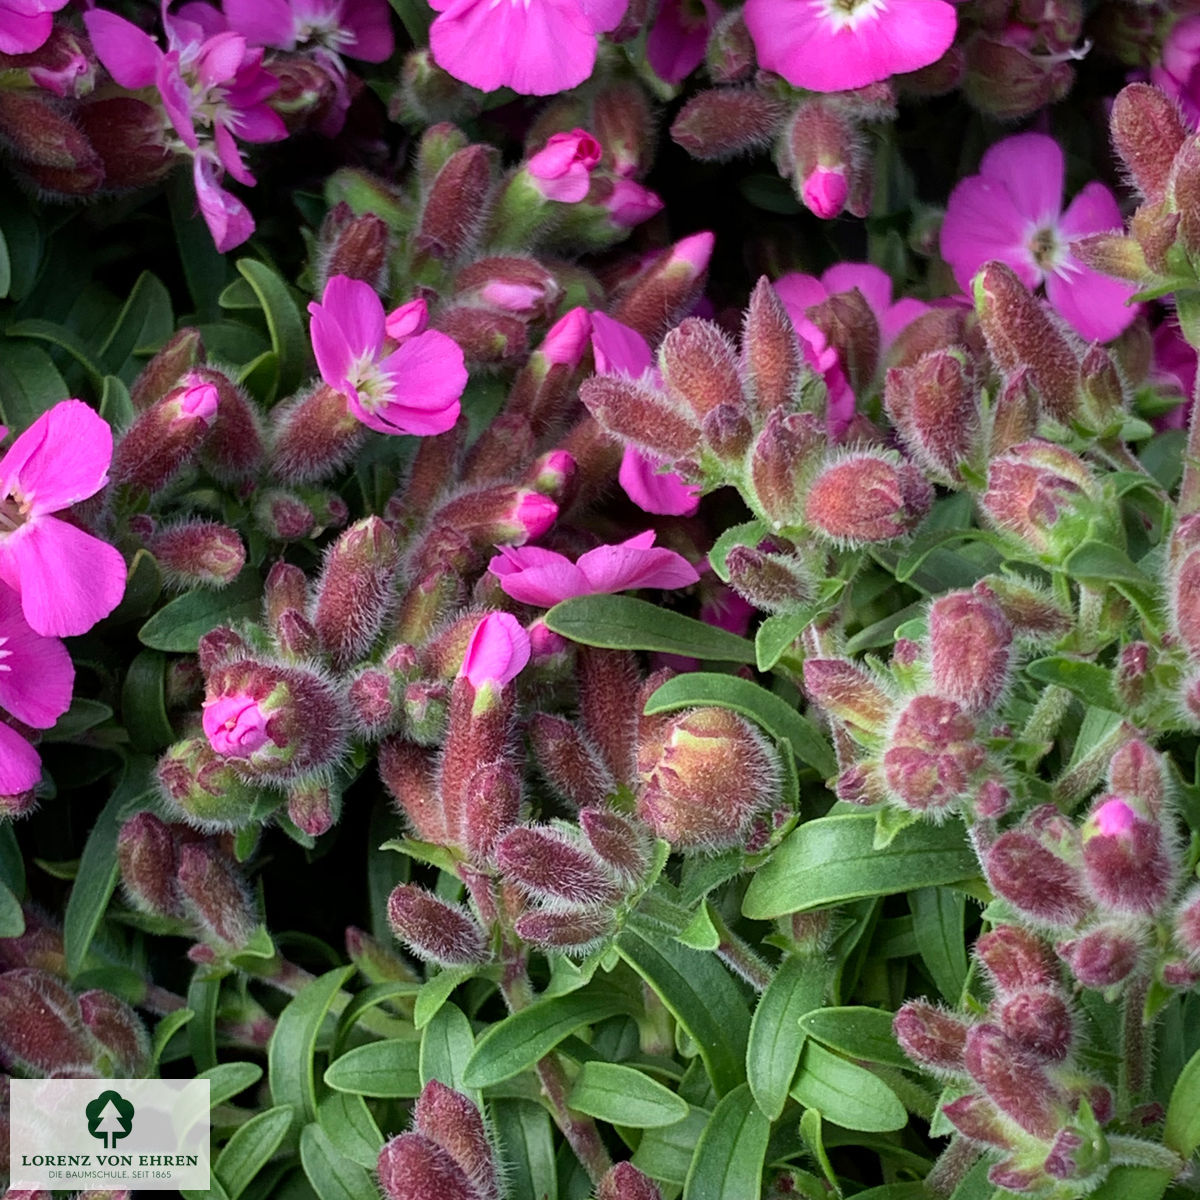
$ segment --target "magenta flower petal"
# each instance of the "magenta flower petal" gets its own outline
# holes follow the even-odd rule
[[[385,329],[387,336],[397,343],[401,343],[425,331],[428,325],[428,306],[424,299],[418,298],[399,306],[385,316]]]
[[[488,569],[499,578],[502,590],[513,599],[536,606],[549,607],[565,599],[586,594],[593,590],[579,568],[564,556],[541,550],[541,555],[551,555],[553,561],[540,559],[527,566],[515,563],[511,557],[493,557]],[[513,554],[524,554],[536,548],[520,547]]]
[[[1003,186],[1010,195],[1017,210],[1037,229],[1055,225],[1061,211],[1065,177],[1065,163],[1061,148],[1053,138],[1039,133],[1024,133],[1003,139],[990,147],[981,160],[980,175]]]
[[[891,345],[902,330],[918,317],[931,310],[931,306],[925,302],[909,297],[904,297],[888,308],[885,312],[878,314],[884,350]]]
[[[682,556],[673,551],[653,546],[654,532],[648,531],[618,544],[598,547],[581,555],[577,565],[586,577],[591,592],[608,593],[643,587],[677,588],[695,583],[699,578],[698,572]]]
[[[231,28],[243,35],[248,43],[259,46],[269,46],[290,51],[296,48],[295,21],[290,5],[284,0],[223,0],[223,9]]]
[[[255,178],[246,166],[232,134],[226,125],[219,124],[213,127],[213,139],[221,164],[236,181],[246,186],[254,186]]]
[[[710,0],[703,0],[699,13],[691,0],[664,0],[646,40],[646,57],[651,67],[660,78],[671,84],[679,83],[698,67],[704,59],[710,27],[719,19],[721,10]]]
[[[376,411],[382,419],[406,432],[423,435],[444,432],[453,426],[459,417],[461,397],[469,378],[461,349],[455,341],[440,331],[428,330],[409,339],[379,364],[380,373],[392,382],[393,400],[380,405]]]
[[[268,716],[256,701],[244,694],[218,696],[203,703],[202,726],[212,748],[218,755],[241,758],[248,757],[268,742],[269,736],[267,729]]]
[[[106,421],[82,401],[71,399],[57,404],[37,418],[14,442],[0,462],[0,495],[19,493],[33,514],[56,512],[93,495],[107,483],[113,445],[111,428]]]
[[[336,275],[327,282],[321,303],[339,327],[347,345],[356,357],[365,356],[376,357],[381,349],[385,334],[385,316],[382,303],[373,288],[365,282],[342,275]]]
[[[693,516],[698,509],[700,496],[699,489],[693,485],[686,484],[675,472],[660,472],[661,462],[631,446],[626,446],[617,478],[629,498],[645,512],[664,515]]]
[[[163,106],[174,129],[186,146],[194,150],[198,148],[199,142],[193,119],[193,100],[190,84],[182,78],[179,51],[172,50],[161,57],[156,69],[154,82],[159,92]]]
[[[127,20],[103,9],[93,9],[84,14],[83,19],[97,57],[118,85],[131,90],[137,90],[154,85],[156,70],[164,53],[150,36]]]
[[[969,292],[972,279],[985,262],[996,259],[1010,266],[1026,286],[1032,289],[1042,280],[1042,272],[1034,258],[1029,243],[1036,228],[1030,218],[1020,210],[1007,187],[979,176],[972,176],[960,181],[951,192],[940,234],[940,249],[962,291]]]
[[[233,80],[245,60],[247,51],[246,39],[238,33],[228,30],[203,40],[193,66],[197,77],[206,89]]]
[[[342,0],[342,29],[352,36],[341,50],[349,57],[372,63],[382,62],[390,58],[395,48],[389,5],[386,0]]]
[[[480,621],[473,632],[466,649],[459,676],[468,679],[476,690],[489,683],[497,687],[504,687],[516,677],[529,661],[531,650],[529,635],[514,616],[504,612],[490,612]]]
[[[85,632],[115,609],[124,594],[126,578],[125,561],[114,547],[72,525],[51,516],[41,516],[21,526],[0,543],[0,577],[20,593],[24,616],[35,632],[52,637],[74,636]]]
[[[612,31],[620,22],[628,7],[629,0],[578,0],[578,8],[591,29],[596,33]]]
[[[0,720],[0,797],[16,796],[30,791],[39,783],[41,776],[41,762],[38,753],[28,741],[4,722]]]
[[[591,340],[597,373],[604,374],[623,372],[638,378],[653,365],[653,356],[648,343],[637,331],[599,311],[591,313],[592,330]]]
[[[255,230],[254,220],[246,207],[239,199],[219,186],[216,166],[207,158],[199,154],[194,160],[193,177],[199,208],[214,240],[217,250],[224,253],[245,242]]]
[[[49,728],[70,707],[74,676],[74,668],[69,654],[60,640],[35,634],[22,613],[20,596],[9,587],[0,584],[0,706],[25,724],[35,728]]]
[[[873,264],[863,263],[841,262],[827,269],[821,276],[821,282],[829,296],[857,288],[878,317],[890,307],[892,299],[892,282],[886,272]]]

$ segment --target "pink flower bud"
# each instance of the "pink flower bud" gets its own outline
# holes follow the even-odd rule
[[[606,798],[616,790],[616,783],[596,748],[568,721],[560,716],[538,712],[532,715],[528,730],[531,744],[538,766],[552,788],[570,803],[578,807],[603,804]]]
[[[1072,1015],[1061,993],[1053,988],[1023,990],[1012,994],[999,1005],[999,1020],[1004,1033],[1014,1042],[1030,1053],[1047,1062],[1060,1062],[1066,1058],[1070,1050],[1074,1032]]]
[[[679,112],[670,128],[670,137],[694,158],[704,161],[723,161],[769,146],[774,139],[787,113],[786,106],[766,89],[751,86],[737,89],[714,88],[701,91],[692,97]]]
[[[1028,1134],[1046,1141],[1052,1138],[1067,1114],[1064,1095],[1054,1084],[1045,1069],[997,1026],[984,1023],[973,1026],[967,1034],[964,1056],[966,1069],[996,1107]]]
[[[846,724],[868,734],[881,734],[893,711],[893,701],[882,685],[864,669],[845,659],[806,658],[803,668],[805,689],[813,701]]]
[[[413,1128],[446,1150],[458,1164],[481,1196],[497,1197],[499,1193],[495,1157],[485,1131],[479,1108],[466,1096],[432,1079],[424,1087],[413,1109]]]
[[[648,339],[653,339],[676,323],[692,306],[702,290],[715,241],[713,233],[703,232],[685,238],[663,252],[633,281],[622,290],[611,313],[612,318],[632,328]]]
[[[597,1185],[596,1200],[662,1200],[661,1193],[654,1183],[628,1161],[616,1164],[606,1172]]]
[[[399,344],[425,331],[429,323],[428,306],[424,299],[418,298],[401,305],[390,312],[385,316],[385,331],[388,337]]]
[[[462,302],[478,301],[529,321],[546,314],[554,305],[561,290],[554,276],[535,259],[512,256],[481,258],[460,271],[454,281],[455,298]]]
[[[530,660],[530,638],[515,617],[505,612],[490,612],[480,621],[468,642],[459,674],[470,682],[477,692],[486,686],[498,689],[504,687],[516,677]]]
[[[630,230],[648,220],[663,209],[663,200],[654,192],[633,180],[625,178],[604,181],[598,192],[597,199],[601,207],[607,214],[610,225],[617,231]]]
[[[537,350],[549,364],[573,368],[579,365],[590,344],[591,324],[588,309],[580,306],[570,310],[550,327]]]
[[[205,706],[203,723],[205,732],[214,751],[224,757],[247,758],[270,741],[266,728],[268,716],[256,701],[247,694],[240,693],[216,698]]]
[[[380,1185],[387,1200],[486,1200],[485,1195],[475,1188],[465,1172],[448,1151],[421,1133],[409,1132],[398,1136],[387,1142],[380,1153],[377,1170]]]
[[[436,518],[439,524],[456,529],[478,547],[505,545],[519,546],[538,539],[550,529],[558,515],[558,507],[553,500],[537,491],[508,485],[503,485],[465,494],[439,510]]]
[[[984,765],[985,753],[973,720],[953,701],[929,695],[917,695],[901,710],[890,733],[883,760],[886,781],[896,799],[905,806],[920,812],[941,810],[963,797],[974,774]]]
[[[870,164],[865,145],[844,107],[825,100],[811,100],[798,105],[781,139],[780,170],[789,176],[797,197],[818,217],[829,220],[845,209],[856,216],[865,216],[869,208],[871,187]]]
[[[254,518],[259,528],[271,539],[284,542],[295,541],[308,537],[319,530],[319,523],[310,506],[298,494],[280,489],[264,489],[256,498],[254,506]]]
[[[1099,904],[1113,912],[1135,915],[1153,915],[1168,901],[1176,881],[1176,870],[1159,824],[1143,816],[1121,797],[1108,795],[1095,807],[1083,829],[1083,863],[1087,884]]]
[[[464,907],[448,904],[417,885],[403,884],[394,889],[388,898],[388,920],[393,931],[418,957],[447,967],[483,963],[488,957],[485,933]]]
[[[655,832],[681,850],[721,849],[737,845],[758,811],[777,791],[779,775],[779,757],[760,732],[741,716],[725,708],[693,709],[671,719],[658,733],[640,742],[637,759],[639,781],[637,813]]]
[[[192,327],[185,327],[169,338],[147,363],[130,387],[130,397],[136,411],[144,411],[166,395],[188,371],[202,363],[206,355],[200,330]]]
[[[218,412],[218,393],[216,387],[193,372],[185,376],[182,383],[137,417],[114,448],[110,475],[114,483],[154,492],[165,486],[199,450]]]
[[[341,812],[341,793],[322,776],[298,780],[289,784],[287,791],[287,817],[304,833],[314,838],[322,835],[335,825]]]
[[[394,599],[393,584],[399,563],[399,549],[394,534],[380,518],[371,516],[352,525],[339,536],[327,553],[321,575],[317,582],[313,622],[322,646],[336,667],[343,668],[366,655],[379,635]]]
[[[99,1061],[96,1065],[118,1077],[138,1078],[145,1074],[150,1058],[150,1041],[144,1026],[132,1008],[114,995],[100,989],[92,989],[78,995],[78,1004],[83,1024],[109,1058],[110,1062]]]
[[[969,1025],[958,1016],[922,1000],[912,1000],[905,1003],[898,1011],[893,1021],[893,1033],[906,1055],[921,1066],[938,1074],[956,1076],[966,1074],[963,1056]]]
[[[429,189],[413,245],[421,256],[448,263],[464,257],[476,244],[490,209],[498,153],[493,147],[475,144],[463,147],[453,154],[441,168]]]
[[[1102,925],[1091,929],[1079,937],[1058,944],[1057,950],[1077,980],[1086,988],[1106,989],[1126,979],[1138,966],[1144,948],[1130,930],[1118,925]]]
[[[161,529],[150,539],[148,547],[158,562],[168,580],[180,587],[202,585],[217,588],[226,586],[237,577],[245,563],[246,549],[238,533],[230,527],[209,521],[193,519]]]
[[[593,952],[616,931],[616,919],[611,909],[573,910],[561,912],[543,910],[524,912],[514,923],[514,929],[521,939],[544,950],[575,956],[584,956]]]
[[[809,491],[805,503],[805,521],[817,531],[835,542],[848,545],[859,545],[896,538],[910,531],[928,511],[933,497],[932,488],[916,468],[895,456],[880,452],[856,452],[826,467],[817,477]]]
[[[580,810],[579,823],[592,849],[627,885],[634,885],[643,878],[649,866],[649,855],[644,832],[630,820],[612,809],[600,806],[592,806]]]
[[[844,210],[849,193],[849,185],[844,164],[831,167],[816,165],[803,180],[800,192],[801,202],[815,215],[824,219],[832,219]]]
[[[956,701],[969,713],[979,714],[995,706],[1007,689],[1012,659],[1013,630],[1002,609],[988,593],[960,591],[946,594],[934,601],[929,613],[929,639],[933,689],[940,695]]]
[[[210,842],[191,842],[179,846],[179,864],[176,877],[179,893],[184,909],[199,927],[200,937],[219,953],[235,953],[248,943],[258,922],[245,881],[236,865]]]
[[[1110,115],[1110,125],[1114,147],[1143,197],[1153,203],[1161,201],[1165,196],[1174,157],[1188,136],[1177,105],[1166,93],[1148,83],[1138,82],[1127,85],[1114,99]]]
[[[17,968],[0,973],[0,1065],[7,1070],[49,1078],[92,1078],[99,1074],[95,1066],[96,1046],[85,1029],[76,996],[61,982],[47,972],[29,968]]]
[[[526,170],[536,192],[545,199],[566,203],[576,203],[584,199],[589,189],[591,172],[600,162],[602,155],[600,143],[585,130],[577,128],[569,132],[552,134],[542,149],[527,160]]]
[[[174,836],[168,826],[152,813],[143,811],[128,819],[120,829],[117,842],[117,856],[125,893],[135,907],[145,913],[161,916],[178,916],[181,910],[176,890],[177,850]]]
[[[174,744],[164,752],[158,763],[156,774],[166,806],[183,821],[210,832],[242,827],[250,822],[256,790],[240,778],[227,756],[215,749],[213,743],[201,737],[192,737]],[[228,716],[220,726],[214,724],[215,735],[222,744],[234,745],[240,737],[244,753],[253,753],[248,747],[256,740],[256,712],[237,709],[237,698],[229,697],[232,707],[225,708]]]
[[[523,827],[510,830],[497,844],[495,854],[498,868],[531,896],[540,900],[555,911],[565,907],[613,906],[621,893],[610,872],[601,860],[588,849],[576,844],[565,835],[548,827]]]
[[[346,400],[342,393],[325,384],[320,384],[312,392],[300,394],[273,409],[271,415],[272,437],[271,472],[287,485],[318,481],[334,474],[351,459],[366,438],[367,428],[347,408]]]
[[[1042,923],[1057,927],[1073,926],[1086,915],[1091,906],[1083,890],[1083,879],[1078,869],[1039,841],[1033,834],[1023,829],[1014,829],[1001,834],[985,855],[985,871],[992,889],[1024,914]]]
[[[943,1106],[941,1111],[962,1136],[975,1143],[1000,1149],[1008,1149],[1013,1147],[1015,1140],[1009,1121],[999,1112],[995,1104],[988,1097],[975,1094],[967,1094]]]
[[[1059,970],[1049,946],[1039,937],[1030,931],[1014,925],[1001,925],[980,937],[976,944],[976,953],[999,997],[1029,989],[1056,987],[1059,983]]]

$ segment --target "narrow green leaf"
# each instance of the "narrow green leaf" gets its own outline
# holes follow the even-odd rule
[[[261,612],[261,583],[255,571],[244,570],[229,587],[219,591],[203,588],[194,589],[170,601],[146,621],[138,632],[139,639],[146,647],[170,653],[194,653],[201,637],[217,626],[257,618]]]
[[[231,1200],[237,1199],[280,1146],[292,1125],[294,1113],[290,1106],[284,1105],[269,1109],[256,1115],[235,1131],[217,1157],[213,1167],[213,1172]]]
[[[913,917],[913,928],[920,956],[942,995],[952,1005],[957,1005],[961,997],[968,969],[965,935],[966,896],[960,891],[945,886],[916,889],[909,894],[909,902]]]
[[[62,325],[41,319],[31,318],[9,325],[5,331],[7,337],[45,342],[61,349],[77,361],[87,375],[89,384],[97,398],[102,393],[104,373],[90,354],[88,348],[74,332]]]
[[[1189,1059],[1172,1090],[1167,1110],[1164,1137],[1164,1143],[1187,1160],[1200,1146],[1200,1050]]]
[[[815,1160],[820,1167],[831,1192],[835,1195],[840,1192],[840,1184],[830,1161],[824,1142],[822,1123],[822,1115],[818,1109],[810,1107],[804,1110],[800,1123],[800,1134]]]
[[[1151,579],[1117,547],[1108,542],[1093,540],[1087,540],[1074,549],[1064,562],[1063,566],[1066,573],[1077,579],[1093,581],[1103,584],[1119,580],[1144,588],[1152,587]]]
[[[676,937],[681,943],[693,949],[711,951],[716,950],[720,944],[720,934],[710,916],[707,903],[701,902],[692,919]]]
[[[209,1070],[217,1065],[216,1027],[216,1016],[223,973],[199,966],[191,978],[187,997],[188,1007],[195,1015],[188,1027],[188,1037],[191,1055],[197,1068],[201,1070]]]
[[[758,1003],[751,1023],[747,1053],[747,1079],[759,1109],[772,1121],[778,1119],[784,1107],[798,1064],[805,1035],[800,1029],[799,1020],[804,1014],[822,1005],[830,981],[828,969],[819,961],[808,957],[792,955],[784,959]]]
[[[464,1082],[475,1088],[484,1088],[501,1082],[534,1065],[560,1042],[581,1027],[632,1010],[630,997],[614,989],[593,985],[587,989],[539,1001],[493,1025],[479,1038],[464,1074]]]
[[[300,385],[309,369],[311,357],[308,337],[299,311],[287,285],[274,270],[257,260],[245,258],[237,262],[236,267],[257,294],[267,321],[273,348],[279,362],[278,396],[288,396]]]
[[[334,1041],[334,1057],[342,1052],[354,1026],[361,1016],[370,1009],[390,1000],[409,999],[419,990],[420,985],[416,982],[400,981],[389,981],[371,985],[356,994],[339,1017],[337,1032]]]
[[[279,1104],[291,1105],[295,1112],[297,1122],[315,1119],[317,1094],[314,1066],[317,1038],[328,1011],[343,984],[354,968],[347,966],[329,971],[305,986],[290,1002],[279,1016],[268,1049],[268,1074],[272,1098]]]
[[[709,565],[722,582],[728,583],[730,578],[726,565],[727,556],[730,550],[737,546],[756,547],[770,531],[764,523],[756,519],[729,527],[719,536],[708,554]]]
[[[541,1105],[520,1099],[503,1099],[492,1103],[494,1126],[502,1159],[506,1166],[507,1195],[515,1199],[558,1200],[558,1183],[554,1133],[548,1113]]]
[[[164,687],[167,659],[160,651],[146,649],[137,654],[129,666],[122,689],[122,722],[129,733],[131,745],[143,753],[153,753],[175,741],[175,734],[166,711]]]
[[[338,1091],[373,1097],[412,1098],[420,1094],[422,1083],[419,1070],[420,1042],[415,1039],[389,1039],[354,1048],[333,1061],[325,1071],[324,1080],[328,1086]]]
[[[746,1084],[742,1084],[728,1093],[717,1105],[697,1145],[684,1185],[683,1200],[739,1200],[760,1195],[764,1161],[770,1134],[770,1124],[758,1109]]]
[[[25,875],[24,858],[11,823],[4,822],[0,824],[0,882],[4,882],[14,894],[20,897],[24,895],[26,879]]]
[[[632,1158],[633,1165],[653,1179],[676,1185],[684,1184],[699,1140],[709,1123],[710,1113],[703,1108],[691,1106],[687,1118],[670,1126],[647,1130],[642,1136]]]
[[[743,914],[753,919],[767,919],[863,897],[898,893],[917,887],[958,882],[976,877],[980,867],[959,825],[920,823],[899,832],[885,851],[874,850],[875,818],[872,813],[847,813],[807,821],[786,838],[753,877],[743,900]]]
[[[23,911],[19,900],[6,884],[0,881],[0,938],[11,938],[20,937],[25,931],[25,920]]]
[[[901,1101],[887,1085],[870,1071],[833,1053],[811,1038],[806,1043],[801,1056],[800,1069],[790,1094],[804,1106],[818,1108],[825,1118],[847,1129],[869,1132],[888,1132],[903,1128],[907,1123],[908,1115]]]
[[[675,941],[627,928],[615,943],[618,953],[653,989],[696,1044],[718,1096],[733,1090],[744,1078],[746,1052],[751,1018],[741,993],[724,966],[710,953],[691,950]]]
[[[128,810],[138,805],[142,799],[156,791],[152,772],[154,760],[137,758],[127,762],[124,776],[95,821],[84,847],[79,867],[67,905],[64,922],[64,940],[67,971],[73,978],[83,969],[88,951],[115,887],[119,871],[116,853],[117,835],[121,823]]]
[[[615,1063],[595,1061],[584,1063],[568,1097],[568,1103],[573,1109],[610,1123],[635,1128],[650,1128],[671,1125],[686,1118],[689,1108],[687,1102],[669,1089],[635,1068]]]
[[[420,1042],[419,1071],[422,1085],[434,1079],[460,1092],[470,1092],[464,1081],[465,1068],[474,1051],[475,1041],[470,1022],[456,1005],[449,1003],[443,1005],[426,1026]]]
[[[334,1091],[321,1100],[318,1110],[318,1122],[336,1147],[348,1158],[370,1171],[376,1168],[379,1153],[385,1141],[362,1095]]]
[[[414,1025],[419,1030],[423,1029],[433,1018],[456,988],[477,973],[477,968],[468,966],[444,969],[422,984],[416,996],[413,1017]]]
[[[162,1018],[155,1027],[151,1047],[151,1068],[156,1067],[173,1036],[193,1019],[195,1014],[188,1008],[174,1010]]]
[[[100,401],[99,413],[116,430],[122,430],[132,423],[135,413],[128,389],[123,381],[114,375],[105,375]]]
[[[107,705],[101,702],[80,697],[75,697],[67,711],[60,716],[53,727],[42,735],[42,740],[48,742],[67,742],[75,740],[83,733],[106,721],[113,716],[113,710]]]
[[[913,1065],[900,1048],[892,1033],[893,1012],[863,1006],[843,1007],[817,1008],[803,1015],[799,1021],[800,1029],[810,1037],[857,1060],[863,1060],[906,1069]]]
[[[259,1081],[263,1073],[262,1068],[256,1063],[237,1061],[217,1065],[199,1073],[197,1079],[208,1079],[210,1086],[210,1104],[213,1108],[231,1099]]]
[[[12,285],[12,267],[8,249],[7,240],[0,228],[0,298],[7,298]]]
[[[644,711],[651,714],[699,705],[717,705],[737,711],[755,721],[777,740],[789,743],[798,761],[813,767],[823,779],[837,772],[836,760],[827,740],[814,725],[798,713],[793,706],[754,682],[736,676],[701,672],[686,672],[668,680],[647,699]]]
[[[1115,696],[1112,686],[1112,672],[1094,663],[1072,658],[1064,655],[1054,655],[1029,662],[1025,667],[1029,676],[1039,682],[1063,687],[1077,695],[1088,705],[1110,710],[1120,709],[1121,705]]]
[[[174,319],[170,295],[163,283],[152,272],[144,271],[136,281],[122,309],[98,352],[100,363],[107,371],[130,382],[141,364],[127,362],[137,349],[159,346],[174,333]]]
[[[320,1200],[378,1200],[379,1193],[368,1171],[338,1151],[326,1132],[318,1124],[310,1124],[301,1132],[300,1153],[302,1167]]]
[[[70,396],[70,390],[51,358],[41,347],[29,342],[5,340],[0,358],[0,414],[11,433],[23,430],[44,412],[58,402]]]
[[[1091,1200],[1160,1200],[1171,1181],[1171,1173],[1166,1170],[1145,1166],[1120,1165],[1113,1168],[1099,1188],[1089,1194]]]
[[[645,650],[680,654],[703,659],[753,664],[756,660],[753,643],[736,635],[639,599],[621,595],[594,595],[571,598],[556,605],[544,616],[547,626],[556,633],[581,644],[605,648]]]

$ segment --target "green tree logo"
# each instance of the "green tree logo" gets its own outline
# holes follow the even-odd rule
[[[112,1150],[117,1140],[127,1136],[131,1132],[135,1109],[132,1103],[113,1090],[106,1090],[85,1106],[89,1133],[94,1137],[103,1141],[106,1149]]]

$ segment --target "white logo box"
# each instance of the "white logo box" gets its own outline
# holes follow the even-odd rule
[[[208,1080],[84,1079],[10,1080],[10,1172],[12,1189],[61,1189],[207,1190],[210,1186],[210,1089]]]

